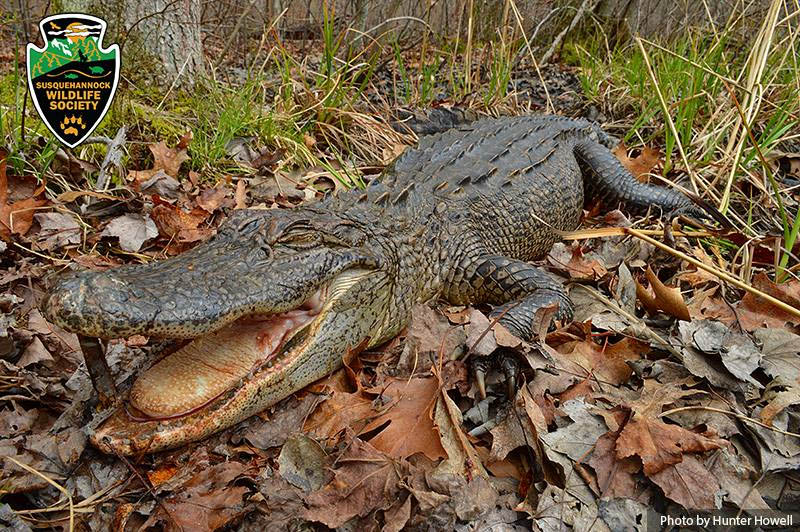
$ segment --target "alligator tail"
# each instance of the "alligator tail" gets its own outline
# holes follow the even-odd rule
[[[398,118],[391,123],[393,129],[401,133],[413,132],[418,136],[430,135],[446,131],[459,126],[478,120],[479,115],[474,111],[457,107],[437,107],[427,110],[419,110],[399,109],[396,114]]]
[[[706,201],[695,194],[688,192],[683,193],[695,204],[688,214],[691,214],[703,218],[713,220],[720,224],[720,227],[724,229],[731,229],[734,227],[731,221],[721,212]]]

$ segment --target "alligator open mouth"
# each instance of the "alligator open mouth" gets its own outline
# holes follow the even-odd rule
[[[303,367],[308,349],[324,319],[323,310],[328,299],[328,287],[323,287],[296,309],[276,314],[240,318],[216,331],[194,339],[184,346],[161,359],[138,377],[131,388],[127,402],[100,425],[91,435],[92,442],[103,451],[127,455],[168,449],[190,441],[196,441],[243,420],[299,389],[289,370]]]
[[[296,309],[278,314],[244,317],[212,333],[196,338],[178,350],[164,357],[138,377],[129,394],[129,413],[136,421],[169,420],[192,414],[207,406],[241,383],[263,369],[280,370],[288,353],[283,349],[287,342],[299,331],[310,324],[320,312],[326,299],[327,289],[319,290],[308,300]]]

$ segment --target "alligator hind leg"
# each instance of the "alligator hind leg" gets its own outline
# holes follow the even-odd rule
[[[500,256],[486,256],[481,259],[469,284],[474,291],[470,299],[474,302],[482,302],[497,305],[490,314],[490,318],[495,318],[515,335],[527,341],[532,340],[536,335],[538,313],[553,305],[555,312],[550,319],[570,320],[574,309],[563,284],[552,274],[525,262]]]

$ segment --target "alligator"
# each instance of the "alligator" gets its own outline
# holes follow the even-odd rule
[[[441,299],[456,305],[492,304],[492,316],[517,336],[531,341],[543,316],[554,323],[571,319],[572,305],[563,284],[552,274],[529,263],[546,254],[562,233],[577,228],[586,198],[600,198],[605,206],[625,205],[630,212],[654,210],[668,219],[682,214],[710,219],[700,202],[672,189],[638,182],[609,151],[617,141],[588,120],[543,115],[483,119],[422,137],[417,146],[406,150],[364,189],[323,197],[319,202],[290,209],[237,210],[209,241],[167,260],[97,272],[70,272],[61,276],[40,304],[46,319],[69,331],[100,338],[119,338],[135,335],[192,340],[142,372],[131,386],[126,403],[92,433],[91,442],[106,452],[130,454],[160,451],[201,439],[240,422],[339,368],[348,351],[376,346],[396,336],[409,323],[412,306]]]

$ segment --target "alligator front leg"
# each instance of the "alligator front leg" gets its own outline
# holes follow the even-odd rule
[[[495,255],[482,257],[469,283],[474,292],[471,298],[474,302],[485,302],[496,306],[490,314],[490,318],[498,318],[498,322],[520,338],[529,341],[535,337],[538,326],[537,313],[553,305],[555,312],[550,319],[571,320],[573,313],[572,304],[562,283],[552,274],[522,261]]]

